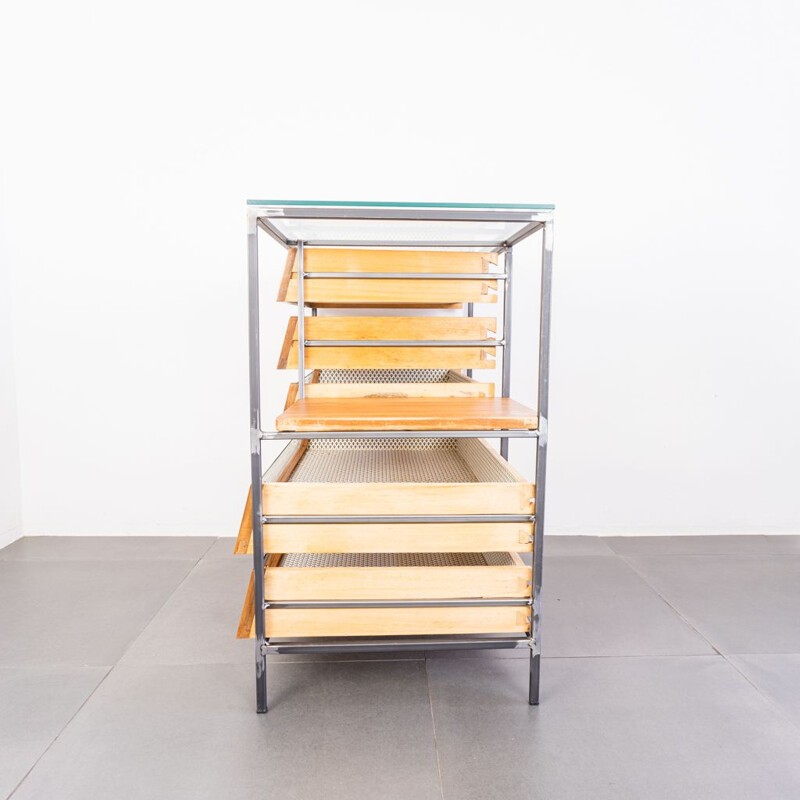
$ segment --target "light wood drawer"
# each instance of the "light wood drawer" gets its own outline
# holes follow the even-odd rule
[[[487,522],[483,523],[371,523],[349,524],[345,523],[323,524],[267,524],[263,526],[264,551],[271,553],[383,553],[488,552],[531,552],[533,548],[533,524],[529,522],[512,523]],[[243,538],[247,544],[246,549],[238,552],[252,553],[251,524],[248,520]]]
[[[290,443],[276,462],[265,474],[262,489],[263,513],[270,516],[299,515],[442,515],[487,514],[528,515],[533,513],[533,487],[489,446],[479,439],[388,439],[384,440],[327,440]]]
[[[280,601],[303,600],[391,600],[410,599],[523,598],[530,595],[531,568],[523,563],[516,553],[391,553],[371,554],[358,553],[354,554],[283,554],[277,565],[265,568],[265,599]]]
[[[309,398],[320,398],[339,399],[345,398],[468,397],[495,397],[494,383],[477,381],[458,370],[445,368],[425,369],[355,369],[333,367],[313,370],[305,388],[305,396]],[[291,406],[297,399],[298,384],[294,381],[289,387],[284,408]]]
[[[497,253],[483,252],[385,250],[308,248],[303,255],[305,272],[387,272],[408,274],[410,279],[328,278],[307,278],[304,289],[306,305],[319,307],[338,306],[386,307],[391,306],[414,307],[449,307],[467,302],[497,302],[497,280],[479,280],[481,273],[496,270]],[[297,302],[296,249],[289,250],[277,297],[278,301]],[[436,279],[412,280],[414,273],[473,273],[479,279]]]
[[[530,594],[531,568],[523,564],[515,553],[473,555],[461,558],[454,554],[438,554],[428,561],[439,566],[329,566],[295,567],[280,564],[304,562],[301,556],[274,554],[268,557],[265,572],[265,599],[273,603],[284,602],[398,601],[433,600],[527,599]],[[364,636],[526,632],[530,625],[530,606],[408,606],[395,607],[311,608],[271,608],[266,611],[267,636],[288,637],[323,636]],[[237,634],[240,639],[254,636],[254,582],[252,572]],[[370,563],[363,553],[346,557],[328,556],[328,563]],[[379,563],[403,563],[397,554],[382,554]],[[418,563],[426,561],[417,554],[411,561]]]
[[[264,514],[278,515],[327,516],[461,514],[532,515],[535,488],[481,440],[428,440],[428,449],[402,445],[413,440],[382,440],[377,448],[372,441],[348,443],[345,449],[305,442],[291,442],[265,473],[262,488]],[[373,552],[469,552],[500,551],[531,552],[534,528],[531,522],[492,521],[464,523],[433,522],[417,523],[268,523],[263,526],[265,553]],[[403,476],[406,480],[417,473],[423,479],[440,476],[443,471],[461,481],[444,483],[411,482],[318,482],[333,475],[343,478],[363,477],[361,465],[366,461],[379,478]],[[252,553],[252,521],[249,493],[235,548],[237,554]]]
[[[530,627],[528,607],[440,607],[400,608],[315,609],[268,609],[265,613],[266,637],[324,637],[434,635],[490,633],[527,633]]]
[[[352,369],[466,369],[471,368],[492,369],[495,356],[494,335],[496,319],[488,317],[346,317],[324,316],[305,318],[305,340],[325,342],[342,341],[362,341],[479,342],[481,346],[349,346],[307,346],[305,354],[305,366],[310,369],[327,368]],[[296,369],[298,364],[297,316],[289,319],[278,363],[278,369]]]

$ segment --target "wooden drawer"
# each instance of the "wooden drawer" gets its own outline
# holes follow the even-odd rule
[[[528,633],[530,626],[528,607],[454,607],[323,609],[268,609],[265,613],[266,637],[316,637],[446,635],[489,633]]]
[[[409,439],[295,441],[289,444],[275,464],[265,474],[262,489],[262,507],[265,515],[437,515],[490,514],[529,515],[533,513],[533,486],[520,475],[486,443],[478,439]]]
[[[488,522],[484,523],[449,523],[273,524],[263,525],[263,543],[265,552],[276,553],[408,553],[465,552],[533,552],[533,524],[529,522],[514,523]],[[248,517],[247,527],[242,538],[246,546],[237,552],[252,553],[251,524]]]
[[[441,368],[429,369],[382,369],[323,368],[313,370],[305,388],[306,398],[357,398],[366,397],[375,398],[428,397],[495,397],[494,383],[477,381],[457,370]],[[297,383],[291,383],[285,407],[292,405],[297,398]]]
[[[513,469],[499,454],[480,439],[390,439],[378,440],[292,441],[265,473],[262,486],[263,514],[272,516],[453,515],[532,515],[534,510],[534,486]],[[373,523],[269,523],[264,526],[265,552],[432,552],[531,551],[532,523],[502,521],[459,525],[442,522],[377,524]],[[248,503],[237,540],[236,553],[251,552],[252,523]]]
[[[491,317],[346,317],[325,316],[305,318],[305,341],[376,341],[481,342],[482,346],[307,346],[305,356],[305,368],[384,369],[474,368],[489,369],[494,367],[495,348],[492,344],[497,321]],[[297,317],[291,317],[288,322],[285,337],[278,363],[278,369],[296,369],[298,364]]]
[[[480,274],[496,269],[497,253],[483,252],[386,250],[309,248],[304,252],[304,268],[306,272],[380,272],[407,273],[409,278],[374,279],[364,278],[308,278],[305,284],[305,303],[311,307],[344,306],[377,307],[455,307],[467,302],[480,303],[497,303],[497,280],[480,280]],[[296,249],[289,250],[277,298],[280,301],[297,302]],[[435,279],[413,280],[414,273],[449,273],[476,273],[476,279]]]
[[[523,563],[516,553],[403,553],[297,554],[281,555],[276,565],[265,568],[265,599],[270,600],[372,600],[492,598],[524,598],[530,595],[531,568]]]
[[[328,608],[270,608],[265,611],[266,638],[435,635],[527,633],[530,629],[530,606],[398,606],[394,607]],[[241,615],[237,633],[237,638],[254,638],[254,583],[252,574]],[[281,556],[269,559],[273,568]],[[431,569],[448,569],[440,567]]]

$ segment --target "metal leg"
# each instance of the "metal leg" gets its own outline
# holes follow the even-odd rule
[[[248,226],[248,253],[249,351],[250,411],[251,467],[251,495],[254,577],[256,696],[257,713],[266,713],[267,707],[266,641],[265,637],[263,604],[264,592],[264,559],[262,535],[262,470],[260,404],[260,349],[258,255],[257,224],[254,218]]]
[[[502,349],[502,375],[501,390],[502,397],[510,397],[511,362],[512,306],[512,281],[513,259],[513,248],[509,247],[505,252],[505,270],[506,278],[504,282],[503,305],[503,337],[504,345]],[[508,460],[509,443],[507,439],[502,439],[500,447],[501,457]]]
[[[297,308],[298,322],[297,326],[298,348],[298,390],[297,397],[302,400],[305,396],[305,310],[304,257],[304,242],[297,242],[297,282],[298,286],[297,297]]]
[[[540,654],[531,650],[529,664],[529,705],[539,705],[540,663]]]
[[[474,304],[471,302],[467,303],[466,310],[466,315],[469,319],[474,316]],[[473,371],[470,367],[466,372],[467,377],[471,378],[473,374]]]
[[[529,704],[536,706],[539,702],[539,690],[541,643],[541,601],[542,565],[545,510],[545,493],[548,427],[549,367],[553,232],[553,220],[545,223],[543,234],[539,347],[538,409],[539,421],[539,432],[536,462],[536,498],[535,509],[532,596],[532,633],[530,667]]]

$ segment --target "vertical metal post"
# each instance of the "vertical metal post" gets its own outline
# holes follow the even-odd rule
[[[505,269],[506,277],[504,281],[503,304],[503,337],[504,345],[502,349],[502,372],[501,393],[502,397],[510,397],[511,363],[512,307],[512,283],[513,261],[513,249],[509,246],[505,251]],[[508,460],[509,439],[501,439],[500,452],[502,457]]]
[[[474,316],[474,305],[472,302],[468,302],[466,308],[466,317],[470,318]],[[470,367],[466,372],[467,377],[471,378],[473,374],[473,371]]]
[[[553,240],[553,221],[548,219],[543,228],[540,309],[538,398],[539,436],[537,440],[535,513],[532,594],[532,633],[529,674],[529,703],[536,706],[539,702],[539,692],[541,649],[541,602],[542,566],[545,508],[545,491],[548,427],[549,365]]]
[[[304,242],[297,242],[297,307],[298,323],[297,327],[298,345],[298,387],[297,398],[302,399],[305,395],[305,300],[304,277]]]
[[[262,474],[260,404],[260,341],[259,318],[259,293],[257,219],[249,219],[247,231],[248,251],[249,355],[251,471],[251,497],[254,579],[256,695],[257,711],[261,713],[267,712],[266,645],[263,607],[264,591],[264,559],[262,535]]]

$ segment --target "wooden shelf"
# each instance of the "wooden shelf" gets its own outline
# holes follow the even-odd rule
[[[508,398],[470,397],[443,398],[439,397],[417,398],[319,398],[299,399],[286,409],[276,420],[277,431],[449,430],[537,429],[538,419],[534,411]]]
[[[497,303],[497,280],[481,279],[481,274],[495,270],[498,259],[497,253],[489,252],[391,250],[309,248],[304,255],[304,271],[313,273],[388,272],[408,274],[409,279],[329,278],[310,278],[305,280],[304,303],[311,308],[352,307],[460,308],[463,303]],[[288,251],[277,299],[281,302],[297,303],[296,247]],[[475,273],[476,280],[443,279],[413,280],[414,273]]]

